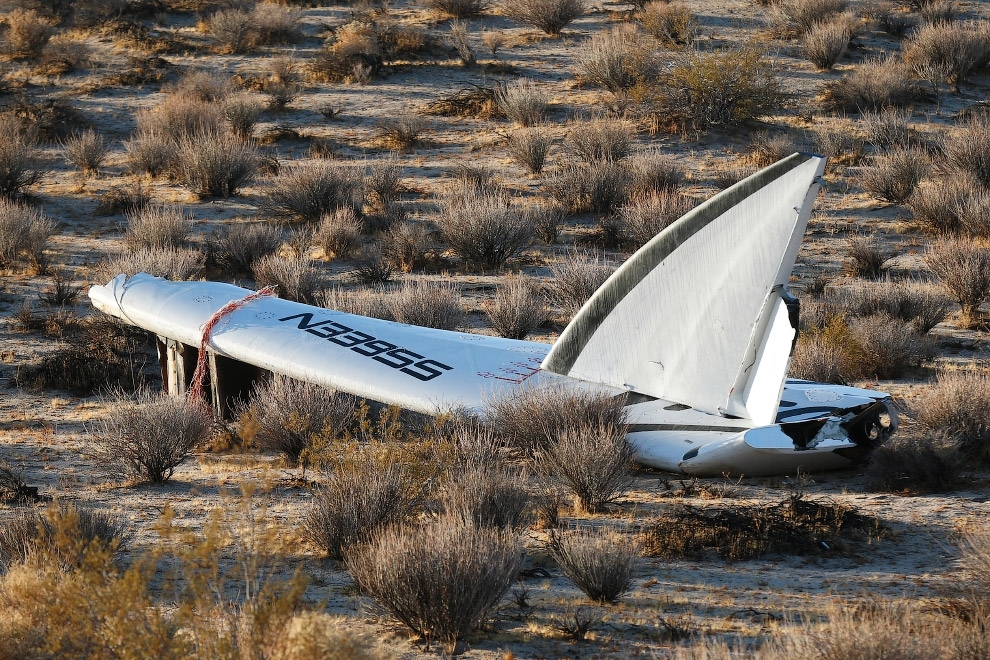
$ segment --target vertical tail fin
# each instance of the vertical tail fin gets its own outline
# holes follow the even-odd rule
[[[785,290],[825,167],[824,157],[796,153],[730,187],[677,220],[628,259],[599,289],[572,320],[543,362],[542,369],[579,379],[609,385],[685,404],[708,412],[743,417],[761,423],[772,423],[789,362],[791,346],[796,330],[788,319]]]

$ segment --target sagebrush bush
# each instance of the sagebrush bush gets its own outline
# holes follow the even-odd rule
[[[870,316],[854,318],[849,321],[850,337],[855,343],[859,357],[858,376],[885,379],[901,378],[909,369],[916,368],[933,353],[933,346],[929,341],[922,337],[914,325],[881,312]]]
[[[485,304],[485,313],[494,330],[502,337],[521,340],[548,320],[549,314],[545,300],[538,284],[523,275],[510,275],[497,286],[493,299]]]
[[[300,27],[300,12],[296,9],[284,6],[280,4],[259,2],[253,8],[250,14],[251,25],[256,45],[291,44],[296,42],[303,36]]]
[[[459,469],[448,484],[442,502],[445,511],[448,515],[462,519],[468,524],[484,527],[516,529],[525,525],[527,521],[527,509],[530,499],[524,475],[502,466],[494,465],[469,465]]]
[[[471,187],[462,186],[459,190],[455,190],[444,195],[439,201],[439,214],[436,220],[442,238],[456,254],[466,261],[483,268],[499,268],[530,245],[534,232],[534,217],[512,202],[507,193],[481,190]]]
[[[0,525],[0,568],[7,572],[16,564],[35,559],[40,563],[51,562],[63,571],[81,567],[87,553],[103,551],[113,556],[126,549],[132,535],[126,522],[111,513],[84,506],[77,506],[70,503],[54,502],[42,510],[24,508],[15,512],[12,517]]]
[[[634,26],[629,24],[621,24],[594,34],[577,55],[577,62],[581,77],[589,83],[600,86],[614,93],[620,93],[635,86],[639,80],[645,56],[638,32]]]
[[[786,35],[802,35],[812,29],[815,25],[827,20],[844,11],[848,4],[847,0],[785,0],[772,4],[769,14],[769,20],[773,29],[779,34]]]
[[[233,134],[242,139],[250,138],[263,109],[262,104],[246,93],[229,96],[222,101],[222,115]]]
[[[277,251],[284,241],[281,229],[266,223],[239,223],[218,228],[211,238],[211,258],[223,269],[232,273],[250,273],[252,264],[260,259]]]
[[[327,259],[348,259],[361,244],[362,224],[351,207],[343,207],[323,216],[313,234],[313,243],[320,248]]]
[[[955,170],[972,176],[984,187],[990,189],[990,117],[979,115],[962,124],[957,130],[941,134],[939,141],[939,147],[950,166]]]
[[[176,163],[177,155],[177,143],[165,134],[158,132],[138,131],[128,140],[124,144],[129,166],[132,172],[139,174],[144,173],[154,177],[168,173]]]
[[[65,140],[62,145],[66,159],[86,174],[96,174],[109,153],[109,147],[102,135],[90,129],[86,131],[74,133],[71,137]]]
[[[384,233],[382,247],[385,258],[391,262],[394,266],[403,272],[410,272],[427,264],[428,253],[432,245],[427,228],[421,223],[415,222],[397,222]]]
[[[376,137],[379,142],[390,149],[407,150],[422,143],[424,138],[423,134],[429,127],[428,121],[414,114],[401,114],[380,118],[376,124]]]
[[[410,488],[408,470],[400,461],[388,460],[388,456],[377,456],[369,449],[331,461],[313,494],[313,500],[303,522],[305,536],[333,559],[344,559],[344,551],[358,543],[367,542],[379,530],[389,525],[403,521],[417,504],[417,495]]]
[[[326,289],[317,295],[317,304],[324,308],[367,317],[390,320],[394,320],[385,300],[385,295],[381,291],[364,289],[353,291],[345,290],[338,286]]]
[[[563,28],[571,22],[586,13],[586,7],[583,0],[521,0],[516,2],[510,2],[503,5],[503,12],[515,21],[535,27],[552,36],[558,36]]]
[[[314,266],[310,259],[304,256],[282,256],[276,253],[271,253],[259,258],[251,264],[251,270],[259,287],[276,286],[279,297],[307,304],[315,304],[317,293],[325,288],[325,275]]]
[[[937,180],[920,183],[906,203],[914,219],[923,224],[926,229],[937,234],[950,234],[962,230],[962,218],[971,197],[978,193],[977,185],[971,178],[955,176]]]
[[[846,126],[845,122],[835,121],[817,121],[810,130],[813,142],[817,152],[828,157],[830,161],[854,164],[858,162],[863,154],[864,143],[857,135]]]
[[[869,59],[859,64],[849,73],[842,78],[826,84],[824,103],[826,108],[845,112],[878,111],[886,107],[901,107],[906,105],[918,95],[917,87],[911,78],[910,68],[899,58],[892,56],[885,59]]]
[[[787,133],[771,134],[762,130],[755,134],[748,148],[748,154],[750,159],[755,166],[761,168],[766,167],[797,151],[794,141]]]
[[[644,245],[660,232],[695,206],[694,201],[689,197],[679,192],[666,189],[639,198],[619,209],[619,214],[625,232],[637,247]]]
[[[323,215],[332,213],[341,208],[349,208],[359,213],[363,205],[364,188],[363,175],[359,169],[331,161],[323,161],[311,166],[287,169],[281,172],[273,182],[263,203],[263,208],[268,212],[280,217],[295,218],[313,222],[318,221]]]
[[[522,387],[494,398],[488,404],[486,415],[487,422],[505,441],[507,445],[518,448],[530,453],[545,451],[555,438],[569,429],[619,427],[625,424],[624,399],[604,392],[588,391],[567,391],[546,387]]]
[[[55,232],[55,225],[53,221],[38,210],[17,202],[0,197],[0,266],[9,266],[24,256],[36,265],[42,265],[44,261],[44,251],[50,238]]]
[[[97,277],[104,282],[122,273],[129,276],[142,272],[176,281],[191,279],[204,268],[204,255],[198,250],[190,248],[171,248],[167,249],[145,248],[135,251],[130,251],[107,256],[96,268]]]
[[[45,172],[37,147],[36,133],[25,131],[15,117],[0,117],[0,198],[13,198],[24,194],[28,188],[38,182]]]
[[[448,653],[454,652],[458,640],[479,627],[499,603],[515,580],[522,564],[522,548],[512,532],[467,524],[456,518],[444,517],[418,526],[393,526],[385,529],[368,544],[355,547],[346,552],[347,567],[361,590],[416,634],[426,639],[440,641]]]
[[[937,434],[900,433],[871,452],[866,472],[867,489],[876,492],[886,492],[920,494],[950,492],[959,487],[961,472],[964,462],[957,444]]]
[[[905,202],[930,169],[931,165],[926,154],[921,150],[910,148],[895,147],[873,158],[870,166],[863,168],[860,177],[863,187],[876,199],[896,204]]]
[[[429,0],[428,6],[436,12],[456,18],[469,18],[481,15],[490,8],[492,4],[491,0]]]
[[[590,121],[577,122],[571,126],[567,134],[567,142],[569,149],[583,161],[590,164],[599,163],[611,163],[624,159],[630,152],[634,135],[634,130],[629,124],[621,121],[599,119]]]
[[[847,244],[847,258],[843,263],[843,267],[847,275],[872,279],[877,279],[885,273],[885,264],[892,255],[878,242],[875,235],[857,235],[850,238]]]
[[[758,118],[779,109],[783,99],[780,79],[775,62],[764,50],[751,45],[711,52],[695,50],[679,55],[670,66],[648,83],[654,121],[660,126],[678,130],[689,128],[701,130],[716,127],[732,126]]]
[[[178,178],[197,195],[208,197],[229,197],[235,195],[240,188],[252,180],[259,167],[259,155],[256,147],[225,131],[212,131],[193,136],[185,136],[179,140],[176,153]]]
[[[370,196],[370,201],[381,210],[385,210],[397,202],[402,185],[401,179],[402,175],[402,167],[398,158],[391,157],[370,162],[365,179],[365,186]]]
[[[614,603],[632,588],[635,574],[642,564],[639,543],[609,528],[600,528],[596,530],[575,530],[563,533],[555,532],[551,533],[547,546],[548,553],[557,563],[567,578],[577,586],[592,600],[601,603]]]
[[[625,423],[604,423],[576,426],[566,426],[555,433],[539,459],[541,468],[565,485],[574,496],[577,508],[589,512],[601,511],[606,504],[613,502],[624,494],[632,484],[631,472],[635,456],[635,450],[626,437],[627,429]]]
[[[175,142],[188,137],[211,133],[219,133],[223,127],[223,118],[221,114],[221,105],[203,97],[204,92],[188,92],[180,92],[167,95],[161,103],[153,108],[138,110],[135,115],[138,134],[158,135]],[[205,92],[208,95],[215,92]]]
[[[193,219],[182,206],[165,204],[149,204],[127,215],[127,228],[123,237],[125,244],[133,250],[150,249],[177,249],[184,245],[193,229]]]
[[[922,334],[927,333],[939,323],[946,318],[951,302],[941,289],[932,283],[915,279],[899,280],[886,279],[859,286],[844,287],[826,298],[850,316],[868,316],[883,313],[910,323]]]
[[[510,134],[507,143],[507,149],[510,157],[529,172],[533,174],[539,174],[543,171],[550,149],[554,142],[553,136],[544,127],[533,127],[518,130]]]
[[[928,429],[935,433],[944,433],[955,440],[968,458],[985,462],[990,461],[990,375],[984,370],[956,370],[940,372],[934,383],[914,401],[913,406],[917,420]]]
[[[592,164],[567,164],[555,171],[543,181],[543,186],[548,196],[560,207],[572,213],[594,212],[604,214],[613,213],[628,200],[630,193],[630,169],[621,164],[604,162]]]
[[[862,111],[862,121],[869,143],[881,150],[887,150],[895,148],[907,148],[910,143],[910,130],[909,126],[912,114],[910,110],[887,107],[877,112]]]
[[[943,80],[949,83],[956,92],[978,66],[985,64],[987,56],[990,55],[990,44],[987,43],[985,22],[968,22],[963,24],[942,22],[924,24],[911,33],[904,45],[905,60],[918,72],[935,70],[943,73]]]
[[[420,278],[403,281],[401,285],[387,296],[385,303],[392,317],[398,322],[445,330],[455,330],[463,323],[466,313],[463,306],[460,289],[454,282],[429,280]]]
[[[171,478],[176,467],[186,460],[194,448],[208,440],[213,430],[212,413],[207,405],[190,398],[176,397],[163,393],[140,392],[134,397],[118,391],[106,400],[107,412],[96,425],[93,439],[98,463],[108,476],[124,474],[156,484],[163,483]]]
[[[242,53],[249,52],[256,46],[257,36],[255,32],[251,12],[236,8],[220,9],[207,19],[206,27],[211,36],[216,40],[219,53]]]
[[[311,383],[296,380],[276,374],[269,380],[256,384],[250,399],[237,405],[238,431],[243,439],[253,442],[260,450],[279,452],[292,465],[299,463],[307,464],[323,446],[343,432],[354,418],[357,400],[352,396]]]
[[[961,307],[960,324],[964,327],[973,327],[979,323],[980,318],[979,307],[990,295],[990,248],[985,247],[969,239],[959,238],[944,238],[930,245],[925,254],[925,259],[930,269],[952,295]]]
[[[495,87],[495,101],[501,113],[518,125],[524,127],[531,126],[542,122],[548,110],[548,97],[542,89],[531,80],[521,78]]]
[[[603,253],[576,250],[575,249],[550,264],[551,279],[545,284],[550,301],[559,307],[568,316],[573,316],[616,269],[616,265],[608,261]]]
[[[657,1],[644,4],[637,17],[642,24],[645,31],[667,47],[675,47],[687,45],[694,39],[697,28],[696,20],[687,6],[680,2],[668,2]]]
[[[844,18],[816,23],[804,34],[802,40],[806,56],[819,70],[830,70],[845,53],[852,36],[849,21]]]

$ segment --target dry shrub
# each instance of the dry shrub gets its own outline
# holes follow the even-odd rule
[[[436,222],[443,239],[457,255],[466,261],[482,268],[499,268],[530,245],[534,232],[534,217],[514,204],[506,192],[479,190],[473,187],[463,186],[445,195],[438,202],[440,209]]]
[[[990,239],[990,190],[980,188],[971,190],[971,194],[967,195],[962,201],[959,208],[959,219],[961,227],[966,233],[975,238]]]
[[[973,180],[968,177],[949,177],[949,178],[920,183],[906,203],[915,219],[923,224],[926,229],[937,234],[955,233],[962,229],[962,219],[971,198],[980,192]]]
[[[431,243],[428,230],[423,224],[415,222],[397,222],[384,233],[382,248],[385,258],[401,271],[407,273],[424,266],[428,263],[428,254],[431,248]]]
[[[54,76],[64,75],[89,64],[92,56],[91,49],[85,42],[75,41],[66,36],[54,38],[47,43],[42,52],[39,71],[45,75]]]
[[[221,113],[224,119],[232,132],[241,139],[249,139],[263,109],[261,103],[245,93],[230,96],[223,100]]]
[[[545,450],[558,436],[570,430],[620,427],[625,424],[624,397],[615,397],[608,393],[596,391],[566,391],[549,387],[520,387],[495,398],[488,403],[487,422],[505,441],[507,445],[533,453]]]
[[[338,287],[331,287],[317,294],[317,303],[324,308],[367,317],[380,319],[393,320],[384,296],[379,290],[366,290],[348,291]]]
[[[465,318],[465,313],[459,287],[452,281],[433,281],[420,278],[405,280],[399,288],[391,292],[384,302],[395,321],[403,323],[438,329],[454,330],[462,324]]]
[[[805,33],[802,39],[806,57],[820,70],[830,70],[845,53],[852,36],[852,31],[848,20],[843,18],[816,23]]]
[[[449,21],[449,31],[447,36],[449,44],[454,47],[461,61],[464,66],[470,66],[476,63],[476,57],[472,45],[471,33],[467,23],[458,19]]]
[[[193,219],[181,206],[164,204],[151,204],[127,215],[127,228],[123,236],[125,244],[132,250],[146,249],[151,250],[158,249],[162,250],[182,248],[193,229]]]
[[[811,128],[812,139],[818,152],[828,157],[830,161],[835,162],[854,164],[858,162],[863,154],[864,142],[842,122],[836,121],[820,121]]]
[[[542,325],[548,319],[549,313],[539,285],[525,275],[509,275],[497,286],[493,299],[485,304],[485,313],[490,323],[499,336],[513,339],[522,340],[534,330]]]
[[[204,256],[199,250],[183,248],[165,249],[155,249],[147,248],[136,251],[130,251],[108,256],[96,268],[97,277],[102,281],[106,281],[122,273],[129,276],[142,272],[176,281],[191,279],[201,271],[204,265]]]
[[[428,122],[422,118],[412,114],[400,114],[396,116],[380,118],[376,124],[376,139],[385,147],[402,151],[407,150],[424,142],[423,134],[429,127]]]
[[[619,93],[634,87],[639,79],[644,55],[638,32],[634,25],[623,24],[593,34],[590,40],[578,53],[577,62],[581,77],[589,83],[600,86],[614,93]]]
[[[659,75],[648,84],[653,119],[659,127],[679,130],[734,126],[760,117],[779,109],[783,99],[780,80],[774,60],[762,49],[752,45],[746,45],[741,47],[709,52],[693,50],[680,55]]]
[[[67,160],[86,174],[97,174],[100,168],[109,152],[109,148],[102,135],[90,129],[83,132],[76,133],[63,142],[63,152]]]
[[[30,9],[25,10],[18,7],[8,12],[5,18],[6,28],[3,40],[3,50],[12,57],[23,58],[33,58],[39,56],[55,31],[51,21],[39,15],[37,11]]]
[[[844,0],[781,0],[772,5],[769,16],[769,20],[774,31],[781,35],[802,35],[813,29],[816,25],[828,20],[846,9],[848,2]]]
[[[544,179],[543,186],[547,194],[560,207],[572,213],[595,212],[604,214],[613,213],[628,200],[630,191],[630,170],[622,165],[607,162],[591,164],[567,164]]]
[[[888,106],[899,107],[906,105],[919,94],[917,87],[910,77],[910,68],[900,59],[893,56],[884,59],[868,59],[840,79],[826,84],[824,102],[826,108],[845,112],[878,111]]]
[[[482,14],[490,8],[492,4],[490,0],[429,0],[428,6],[436,12],[459,19],[476,17]]]
[[[556,432],[539,458],[539,464],[543,470],[565,485],[574,496],[576,507],[580,510],[591,512],[602,511],[605,505],[618,499],[631,487],[632,481],[631,471],[636,451],[626,437],[627,429],[626,424],[619,422],[565,427]]]
[[[645,526],[642,539],[645,554],[653,558],[699,560],[712,550],[723,560],[746,561],[770,553],[801,555],[834,552],[848,555],[850,542],[881,530],[877,519],[859,513],[848,505],[827,499],[812,500],[799,493],[780,501],[751,505],[744,504],[726,505],[702,509],[687,505],[677,505],[663,512]]]
[[[361,244],[361,236],[362,224],[351,207],[343,207],[323,216],[313,235],[313,243],[321,248],[326,258],[343,259],[350,257]]]
[[[499,85],[488,86],[469,83],[470,86],[453,92],[428,103],[423,110],[428,115],[467,117],[474,117],[482,119],[490,119],[501,115],[497,100],[497,92]]]
[[[0,198],[13,198],[24,194],[27,188],[35,184],[45,173],[38,151],[36,133],[24,129],[16,118],[11,116],[0,116]]]
[[[522,0],[517,2],[506,3],[502,8],[503,12],[515,21],[535,27],[552,36],[558,36],[563,28],[574,20],[582,16],[587,11],[583,0]]]
[[[957,445],[938,435],[900,433],[872,451],[866,473],[867,489],[876,492],[890,492],[916,495],[954,491],[960,484],[960,473],[964,462]]]
[[[9,266],[24,256],[36,265],[41,265],[45,262],[43,253],[49,239],[55,233],[55,225],[53,221],[38,210],[17,202],[11,201],[0,197],[0,266]]]
[[[315,304],[316,296],[325,286],[325,278],[322,272],[316,269],[306,256],[281,256],[275,253],[271,253],[260,258],[251,264],[251,269],[259,287],[276,286],[279,297],[307,304]]]
[[[271,379],[256,385],[248,402],[237,403],[238,432],[244,440],[252,442],[261,450],[279,452],[292,465],[301,463],[305,465],[315,457],[325,444],[338,436],[347,429],[355,415],[356,399],[352,396],[311,383],[297,380],[275,374]]]
[[[359,543],[367,542],[381,529],[404,520],[416,505],[419,498],[409,487],[408,469],[402,463],[387,456],[378,456],[370,449],[346,455],[335,460],[327,468],[318,488],[314,491],[312,504],[303,521],[304,534],[309,540],[334,559],[343,560],[345,550]]]
[[[681,185],[684,179],[684,172],[671,157],[664,155],[657,150],[648,150],[634,155],[626,161],[625,167],[629,175],[629,195],[633,200],[666,191],[676,191]]]
[[[251,13],[242,9],[231,8],[229,9],[221,9],[208,18],[206,22],[206,29],[217,43],[217,50],[222,53],[244,53],[252,51],[257,43],[257,35],[255,31]]]
[[[525,475],[497,465],[481,463],[459,468],[448,485],[442,501],[445,512],[452,517],[463,520],[466,524],[481,527],[516,529],[528,523],[527,508],[530,500],[525,481]]]
[[[526,127],[540,123],[544,118],[548,109],[548,97],[544,91],[531,80],[521,78],[496,87],[494,91],[494,99],[501,113],[519,126]]]
[[[259,167],[259,155],[256,147],[225,131],[210,131],[194,136],[185,136],[179,140],[177,148],[177,177],[196,194],[206,197],[229,197],[236,194],[237,190],[251,181]]]
[[[927,249],[925,259],[930,269],[961,306],[960,326],[965,327],[975,327],[980,321],[979,307],[990,295],[990,248],[985,247],[969,239],[957,238],[945,238],[937,241]]]
[[[568,145],[571,151],[583,161],[590,164],[601,163],[612,163],[623,159],[629,154],[634,136],[634,129],[626,122],[612,120],[598,119],[598,120],[579,122],[572,125],[567,135]]]
[[[145,173],[151,176],[156,177],[169,172],[176,162],[177,154],[177,147],[175,142],[165,134],[156,132],[138,131],[131,139],[126,141],[124,145],[130,169],[136,173]]]
[[[905,60],[919,73],[926,71],[940,71],[943,79],[951,85],[954,91],[958,91],[960,84],[966,81],[977,67],[985,63],[990,51],[990,44],[987,43],[986,21],[979,22],[953,23],[944,22],[924,24],[912,33],[904,45]]]
[[[39,294],[39,300],[50,307],[73,307],[83,287],[72,284],[71,276],[57,270],[51,271],[52,280],[52,284]]]
[[[438,640],[449,654],[455,650],[458,639],[479,628],[512,585],[522,565],[522,550],[517,539],[511,532],[465,524],[456,518],[444,517],[419,526],[393,526],[385,529],[368,544],[355,547],[346,552],[347,567],[361,589],[414,633],[430,641]]]
[[[971,175],[985,188],[990,189],[990,116],[978,115],[964,123],[958,130],[943,134],[940,138],[939,146],[951,168],[957,171]]]
[[[561,308],[565,315],[573,316],[616,269],[615,265],[606,259],[604,253],[591,251],[581,251],[574,249],[550,265],[551,278],[546,285],[548,296],[551,302]]]
[[[951,302],[939,287],[929,282],[911,279],[905,280],[885,279],[860,286],[846,287],[828,297],[836,299],[837,306],[851,316],[867,316],[884,313],[913,325],[920,334],[926,334],[946,317]]]
[[[985,524],[981,526],[970,528],[964,532],[960,541],[961,557],[961,563],[971,573],[978,589],[982,589],[984,597],[990,585],[990,528]]]
[[[534,221],[534,230],[536,235],[541,241],[547,245],[553,245],[556,241],[559,234],[559,225],[564,220],[566,213],[565,209],[558,204],[554,203],[540,204],[530,208]]]
[[[176,467],[185,461],[195,447],[204,443],[209,439],[213,429],[212,415],[207,405],[191,398],[177,397],[162,393],[139,392],[133,397],[119,391],[110,395],[106,402],[107,412],[96,426],[93,438],[98,464],[107,476],[124,474],[159,485],[170,479]]]
[[[867,141],[879,150],[885,150],[908,147],[910,143],[910,130],[909,126],[912,114],[910,109],[899,109],[887,107],[877,112],[866,111],[862,113],[862,120],[867,136]]]
[[[906,201],[919,183],[929,171],[931,166],[926,154],[919,149],[895,147],[880,155],[874,157],[870,166],[863,169],[861,176],[862,185],[874,198],[896,204]]]
[[[314,56],[310,63],[310,71],[313,77],[322,82],[342,82],[354,79],[358,67],[362,68],[368,79],[380,70],[383,60],[378,35],[371,24],[357,21],[347,24],[337,29],[331,41]]]
[[[548,155],[554,140],[550,132],[545,127],[533,127],[515,131],[509,136],[507,147],[510,157],[532,174],[540,174],[543,170]]]
[[[897,3],[885,1],[874,4],[868,14],[876,23],[881,31],[895,37],[903,37],[915,24],[915,19],[909,14],[907,9]]]
[[[793,139],[788,135],[783,133],[772,135],[765,131],[760,131],[754,135],[748,149],[750,159],[754,165],[761,168],[766,167],[797,151]]]
[[[112,514],[92,508],[60,502],[54,502],[41,511],[27,508],[17,510],[12,517],[0,526],[0,570],[9,571],[15,566],[33,559],[42,564],[49,562],[63,571],[83,567],[87,553],[102,552],[115,556],[126,548],[132,536],[125,522]]]
[[[857,376],[882,379],[902,378],[908,370],[920,366],[923,360],[932,356],[933,350],[932,344],[919,334],[913,325],[882,312],[866,317],[856,318],[849,320],[850,338],[855,344],[859,359]]]
[[[297,42],[302,36],[299,24],[301,15],[299,11],[274,3],[258,2],[250,12],[251,25],[256,45],[290,44]]]
[[[283,234],[277,227],[264,223],[249,224],[241,223],[223,227],[214,232],[211,242],[211,257],[221,268],[230,273],[251,273],[252,264],[260,259],[276,252],[283,243]]]
[[[617,531],[602,527],[596,530],[576,530],[566,533],[552,532],[547,545],[548,553],[557,563],[567,578],[577,586],[592,600],[601,603],[614,603],[632,588],[634,575],[642,563],[639,544],[634,540],[626,537]]]
[[[667,2],[658,1],[646,3],[638,14],[637,18],[642,24],[645,31],[666,47],[675,47],[687,45],[694,39],[697,28],[696,22],[689,8],[681,2]]]
[[[161,104],[153,108],[140,110],[135,113],[137,128],[137,135],[155,135],[176,143],[184,138],[221,131],[223,122],[220,105],[210,100],[206,100],[201,97],[202,92],[196,93],[189,91],[167,95]]]
[[[863,277],[871,279],[877,279],[885,273],[885,264],[891,255],[879,242],[873,234],[869,235],[857,235],[850,238],[847,245],[848,257],[843,263],[843,267],[847,275],[855,277]]]
[[[170,92],[176,97],[184,97],[208,103],[224,101],[232,90],[232,81],[226,76],[220,73],[206,70],[194,70],[182,75]],[[175,99],[169,98],[167,102]]]
[[[990,461],[990,378],[986,371],[962,370],[941,372],[933,385],[925,390],[914,402],[915,417],[924,427],[937,434],[945,434],[956,442],[962,452],[967,458],[983,462]]]
[[[371,198],[371,202],[380,210],[387,209],[398,201],[400,191],[402,187],[402,168],[398,159],[394,157],[382,159],[371,162],[365,178],[365,186]]]
[[[317,221],[323,216],[342,208],[349,208],[359,213],[363,205],[364,186],[362,173],[359,169],[331,161],[323,161],[311,166],[287,169],[281,172],[272,184],[263,203],[264,210],[280,217],[287,218],[295,217],[308,221]]]
[[[383,285],[391,280],[395,272],[395,267],[391,260],[386,256],[380,244],[374,244],[363,248],[356,259],[357,265],[353,273],[358,282],[371,285]]]
[[[655,192],[635,200],[619,209],[619,214],[625,230],[637,248],[644,245],[673,222],[691,210],[695,205],[691,198],[677,191],[666,189],[659,192]]]

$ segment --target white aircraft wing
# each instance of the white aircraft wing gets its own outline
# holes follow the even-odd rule
[[[234,359],[297,378],[371,399],[431,414],[457,407],[479,408],[493,395],[508,388],[567,380],[541,371],[540,366],[550,347],[545,344],[425,328],[343,313],[272,297],[261,297],[222,317],[210,334],[208,349]],[[96,308],[164,337],[198,348],[204,326],[214,313],[228,302],[246,297],[253,291],[220,282],[173,282],[141,273],[126,279],[122,274],[104,286],[91,287],[90,296]]]

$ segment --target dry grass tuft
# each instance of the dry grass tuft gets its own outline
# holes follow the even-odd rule
[[[425,131],[429,128],[428,122],[421,117],[411,114],[401,114],[396,116],[379,119],[376,126],[376,139],[384,146],[388,148],[403,151],[410,149],[423,143]]]
[[[485,304],[485,312],[489,321],[499,336],[519,340],[523,339],[548,320],[549,314],[539,284],[523,275],[515,275],[509,274],[497,287],[493,299]]]
[[[119,391],[110,395],[106,402],[108,410],[106,416],[97,424],[93,439],[97,453],[97,463],[108,476],[124,474],[159,485],[170,479],[175,469],[188,458],[194,448],[208,440],[213,430],[212,414],[206,404],[189,398],[176,397],[163,393],[138,392],[134,397]]]
[[[697,22],[687,5],[680,2],[668,2],[657,1],[649,2],[643,6],[637,17],[642,24],[645,31],[656,39],[663,45],[670,48],[682,47],[691,43],[694,39],[698,29]]]
[[[241,223],[218,228],[211,238],[210,258],[228,273],[251,273],[251,267],[258,260],[276,252],[284,241],[281,229],[265,223]]]
[[[515,131],[509,136],[507,147],[510,157],[532,174],[539,174],[543,171],[550,149],[554,142],[553,136],[544,127],[533,127]]]
[[[769,15],[769,20],[774,32],[780,35],[802,35],[810,31],[818,24],[831,19],[845,10],[848,4],[847,0],[788,0],[772,4]]]
[[[607,214],[615,212],[630,196],[630,185],[631,171],[623,165],[607,163],[583,164],[567,164],[544,179],[543,186],[548,196],[561,208],[573,213],[593,212]]]
[[[959,85],[966,81],[975,70],[985,63],[990,51],[990,45],[986,41],[987,25],[986,21],[961,23],[939,22],[925,24],[913,31],[903,46],[906,61],[919,73],[937,71],[942,80],[949,83],[954,91],[959,91]],[[938,78],[932,77],[930,82],[937,82]]]
[[[850,238],[847,245],[848,257],[843,266],[847,275],[872,279],[877,279],[885,273],[885,264],[891,255],[878,241],[874,235],[858,235]]]
[[[946,133],[940,137],[939,146],[950,166],[955,170],[972,176],[985,188],[990,189],[990,116],[977,116],[966,122],[957,130]]]
[[[38,151],[36,133],[24,130],[16,117],[0,117],[0,198],[13,198],[25,194],[28,188],[38,182],[45,173]]]
[[[183,136],[178,143],[176,153],[178,178],[195,193],[203,197],[229,197],[235,195],[240,188],[252,180],[260,165],[257,148],[226,131],[210,131],[193,136]]]
[[[631,589],[634,576],[642,564],[639,545],[635,540],[627,538],[616,531],[601,528],[595,531],[577,530],[566,533],[552,532],[547,545],[548,553],[558,564],[568,579],[581,589],[591,600],[600,603],[613,603]]]
[[[634,25],[622,24],[594,34],[577,56],[578,65],[582,79],[591,84],[600,86],[614,93],[621,93],[635,86],[642,74],[644,54],[640,36]]]
[[[133,250],[161,250],[178,249],[184,246],[193,229],[193,219],[181,206],[162,204],[150,204],[126,216],[128,224],[123,237],[126,245]]]
[[[278,175],[268,192],[262,208],[266,211],[283,218],[297,218],[313,222],[341,208],[349,208],[360,213],[363,203],[363,176],[359,169],[335,162],[322,161],[312,166],[287,169]]]
[[[315,268],[309,258],[302,256],[282,256],[273,252],[259,258],[251,264],[251,269],[259,287],[276,286],[279,297],[307,304],[315,304],[317,294],[325,288],[325,276],[321,271]]]
[[[429,0],[428,6],[436,12],[459,19],[476,17],[487,11],[491,6],[492,2],[489,0]]]
[[[911,110],[887,107],[877,112],[862,112],[862,120],[869,143],[879,150],[886,150],[909,147],[911,135],[910,130]]]
[[[445,330],[455,330],[464,322],[465,312],[459,287],[454,282],[444,281],[434,281],[419,278],[403,281],[402,285],[387,296],[385,303],[392,317],[398,322]]]
[[[494,99],[501,113],[518,125],[524,127],[533,126],[543,121],[548,109],[548,97],[544,91],[531,80],[519,79],[494,88]]]
[[[110,150],[103,136],[90,129],[83,132],[77,132],[63,142],[63,151],[67,160],[85,174],[93,175],[98,174],[99,169],[104,162]]]
[[[348,291],[338,287],[331,287],[317,294],[317,303],[324,308],[367,317],[380,319],[393,320],[385,300],[385,295],[381,291],[364,289],[355,291]]]
[[[590,121],[578,122],[572,125],[567,135],[567,140],[570,150],[583,161],[590,164],[601,163],[613,163],[624,159],[630,152],[634,135],[634,129],[627,123],[619,121],[598,119]]]
[[[360,247],[362,240],[362,224],[351,207],[343,207],[323,216],[313,234],[313,243],[319,247],[327,259],[347,259]]]
[[[448,485],[442,503],[447,515],[463,520],[466,524],[481,527],[516,529],[523,527],[528,521],[527,508],[531,498],[526,487],[525,475],[497,465],[482,463],[459,468]]]

